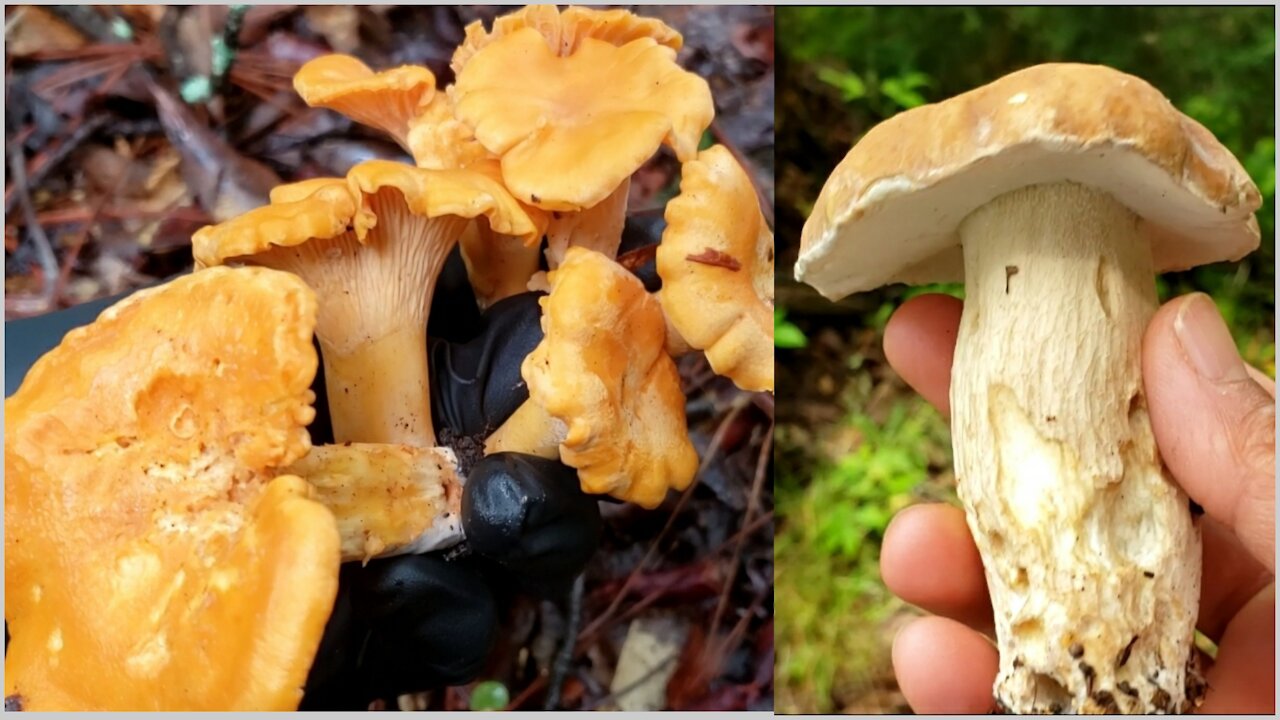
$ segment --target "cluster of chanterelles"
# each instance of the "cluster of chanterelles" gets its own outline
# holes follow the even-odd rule
[[[6,406],[6,615],[14,632],[6,657],[6,691],[28,709],[284,709],[296,707],[336,593],[339,562],[443,547],[460,539],[457,507],[461,478],[452,452],[436,446],[429,399],[426,323],[436,277],[453,246],[459,243],[480,305],[531,289],[550,289],[542,301],[544,340],[521,366],[531,398],[487,440],[487,451],[512,450],[554,457],[577,469],[584,489],[651,507],[692,481],[696,466],[673,355],[702,349],[714,370],[752,391],[773,391],[771,327],[773,244],[749,178],[724,147],[697,148],[714,114],[709,87],[674,61],[682,37],[666,24],[626,12],[532,6],[500,18],[489,31],[473,23],[452,61],[458,81],[442,91],[426,68],[404,67],[376,74],[352,57],[328,56],[306,64],[294,81],[304,99],[390,132],[418,164],[363,162],[345,176],[277,187],[269,205],[195,235],[196,273],[126,299],[40,360]],[[617,261],[631,175],[665,143],[683,163],[681,194],[669,203],[656,263],[664,287],[656,296]],[[312,446],[306,429],[315,414],[310,386],[318,367],[312,334],[320,340],[336,446]],[[542,237],[550,272],[538,273]]]

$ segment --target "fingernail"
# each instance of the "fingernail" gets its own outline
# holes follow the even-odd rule
[[[1195,293],[1183,300],[1173,323],[1176,337],[1183,351],[1199,375],[1212,382],[1227,382],[1248,379],[1248,374],[1232,337],[1211,299],[1202,293]]]

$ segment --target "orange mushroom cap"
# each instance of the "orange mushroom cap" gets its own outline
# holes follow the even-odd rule
[[[617,9],[603,10],[574,6],[568,7],[562,13],[553,5],[531,5],[495,19],[492,31],[485,31],[482,22],[476,21],[466,27],[464,41],[456,50],[450,64],[456,75],[473,55],[496,39],[526,28],[534,29],[543,36],[550,50],[557,55],[566,56],[573,54],[584,38],[591,38],[619,46],[639,38],[649,38],[675,51],[681,50],[683,39],[679,32],[657,19],[640,17],[626,10]]]
[[[702,134],[715,114],[707,81],[678,67],[673,50],[649,38],[639,38],[619,47],[593,38],[583,38],[573,54],[562,58],[551,51],[540,32],[527,27],[493,40],[466,63],[452,88],[455,115],[474,129],[475,137],[490,152],[501,157],[503,178],[508,188],[520,201],[550,210],[571,211],[590,207],[605,199],[665,143],[683,160],[693,158]]]
[[[773,307],[774,303],[774,238],[760,210],[758,198],[747,174],[725,147],[716,145],[700,153],[696,160],[683,164],[680,194],[668,203],[665,214],[667,225],[656,253],[657,270],[663,282],[659,297],[671,325],[691,347],[703,350],[713,370],[748,391],[774,391]]]
[[[491,158],[487,150],[477,141],[471,128],[454,117],[451,101],[448,93],[437,93],[423,111],[411,122],[407,138],[407,148],[419,167],[431,169],[450,169],[473,168]]]
[[[278,204],[299,201],[327,188],[334,187],[346,188],[348,183],[342,178],[321,177],[279,185],[272,189],[269,194],[269,203]]]
[[[559,447],[562,462],[577,469],[584,492],[609,494],[648,508],[657,507],[671,488],[682,490],[692,482],[699,461],[689,440],[680,381],[674,362],[664,351],[665,321],[657,301],[630,272],[597,252],[570,247],[560,268],[549,274],[550,294],[542,299],[544,339],[521,365],[532,401],[551,415],[567,424],[567,432]]]
[[[356,58],[346,55],[334,54],[319,57],[307,62],[294,76],[294,88],[309,106],[331,109],[359,123],[380,129],[393,137],[403,147],[409,149],[409,134],[412,122],[425,110],[436,94],[435,77],[426,67],[407,65],[376,73]]]
[[[6,655],[5,692],[30,710],[294,710],[337,592],[339,537],[332,513],[309,497],[309,485],[295,476],[274,477],[274,469],[301,458],[310,446],[306,426],[314,416],[310,383],[318,364],[311,340],[316,311],[315,295],[295,276],[270,270],[214,268],[135,294],[76,331],[35,364],[20,388],[5,404],[5,606],[12,637]]]

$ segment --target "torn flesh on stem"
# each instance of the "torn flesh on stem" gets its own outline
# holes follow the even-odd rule
[[[966,297],[953,368],[951,396],[956,471],[968,521],[982,556],[995,614],[1000,666],[995,689],[996,701],[1012,713],[1179,712],[1193,708],[1202,685],[1192,662],[1201,573],[1200,537],[1185,495],[1164,473],[1148,419],[1141,372],[1141,339],[1157,304],[1151,248],[1138,217],[1108,195],[1080,185],[1063,183],[1028,187],[1002,196],[971,214],[960,227],[965,262]]]

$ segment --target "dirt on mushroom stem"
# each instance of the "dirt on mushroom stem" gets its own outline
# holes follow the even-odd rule
[[[1185,496],[1165,475],[1147,415],[1140,360],[1142,335],[1156,308],[1154,261],[1139,217],[1103,192],[1062,182],[1010,192],[976,211],[960,226],[965,262],[966,298],[952,374],[951,402],[959,493],[984,562],[994,610],[1001,665],[995,688],[997,703],[1011,713],[1177,712],[1193,708],[1203,682],[1190,664],[1200,588],[1200,537]]]

